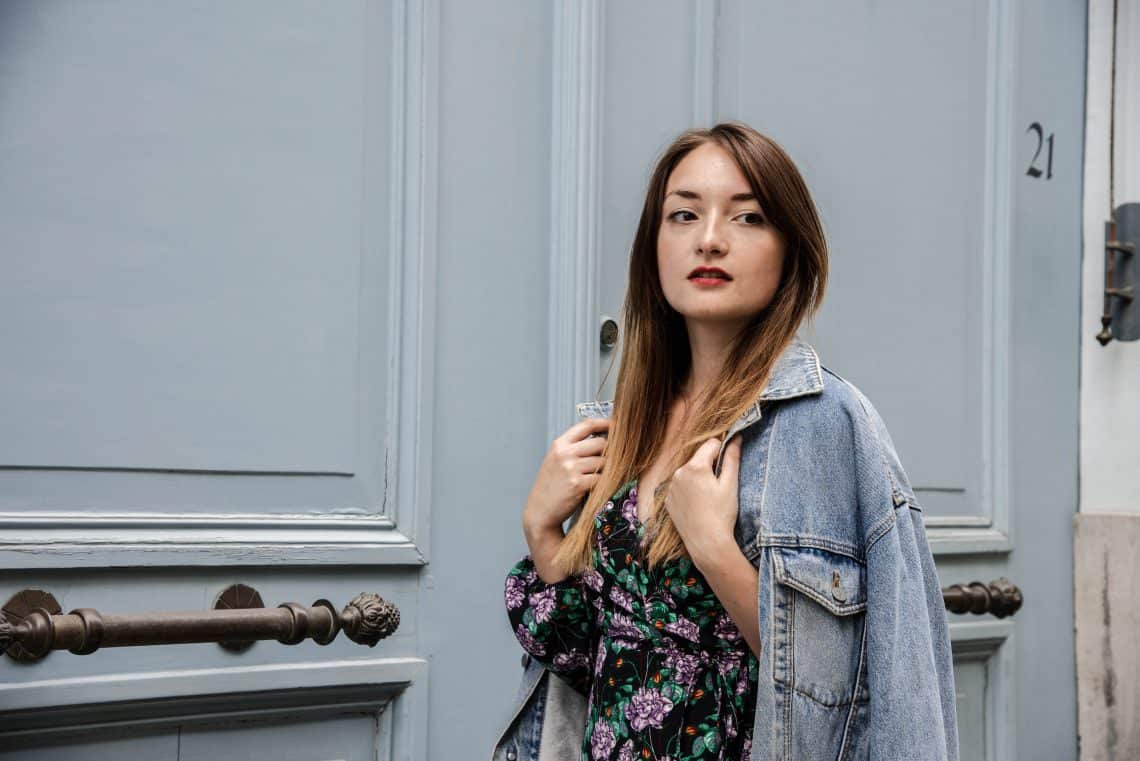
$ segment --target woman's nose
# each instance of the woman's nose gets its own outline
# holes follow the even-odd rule
[[[699,252],[706,254],[715,252],[722,253],[725,249],[725,245],[724,234],[721,221],[718,215],[713,214],[708,217],[703,226],[700,233],[699,246]]]

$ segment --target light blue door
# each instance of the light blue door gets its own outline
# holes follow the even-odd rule
[[[854,3],[678,2],[653,4],[602,4],[596,24],[603,30],[595,133],[581,145],[600,145],[597,260],[596,311],[576,340],[596,347],[579,393],[611,398],[617,368],[605,373],[616,354],[598,347],[600,321],[620,313],[631,243],[650,166],[667,141],[687,126],[739,118],[780,141],[800,166],[819,206],[831,248],[829,289],[814,329],[800,331],[830,367],[867,392],[886,420],[924,511],[943,585],[1008,578],[1022,590],[1024,606],[1012,617],[952,615],[962,759],[1076,758],[1071,529],[1076,500],[1079,341],[1076,319],[1080,286],[1085,4],[858,2]]]
[[[883,413],[926,510],[944,584],[1010,577],[1026,598],[1013,619],[954,617],[963,759],[1076,758],[1069,522],[1075,506],[1080,181],[1085,15],[1083,4],[788,3],[396,0],[189,2],[12,0],[0,4],[0,536],[0,604],[23,589],[50,591],[65,612],[82,606],[113,614],[206,609],[232,583],[255,586],[267,606],[376,592],[401,610],[399,630],[370,650],[341,637],[328,646],[261,642],[238,654],[208,643],[53,653],[34,664],[0,660],[0,758],[454,759],[487,756],[512,707],[520,657],[502,612],[502,577],[524,548],[518,518],[542,452],[595,387],[611,354],[599,350],[599,320],[619,313],[627,253],[652,157],[683,127],[739,117],[777,138],[801,165],[819,203],[832,247],[832,284],[812,341],[826,363],[864,389]]]
[[[212,643],[100,649],[86,656],[57,650],[34,663],[0,659],[0,755],[6,758],[285,759],[427,758],[427,668],[419,630],[418,575],[428,559],[429,462],[421,442],[421,379],[431,373],[416,342],[430,304],[401,288],[426,266],[415,254],[422,232],[425,71],[435,65],[420,41],[439,32],[420,4],[397,2],[271,2],[197,3],[118,0],[98,3],[6,2],[0,5],[0,324],[0,464],[0,604],[28,588],[51,593],[64,612],[87,607],[106,615],[211,610],[219,593],[237,582],[256,588],[267,607],[329,599],[338,609],[360,592],[377,593],[403,614],[397,631],[371,650],[340,636],[330,644],[259,642],[239,653]]]

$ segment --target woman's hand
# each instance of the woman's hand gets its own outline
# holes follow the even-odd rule
[[[711,438],[699,447],[690,460],[675,471],[669,486],[664,506],[694,561],[713,556],[726,546],[726,541],[735,546],[734,530],[739,508],[738,499],[738,480],[741,446],[741,436],[735,436],[726,448],[719,478],[712,472],[721,439]]]
[[[535,535],[554,532],[561,533],[561,525],[579,506],[583,498],[598,479],[604,461],[603,452],[609,427],[610,418],[588,418],[573,425],[553,441],[540,467],[524,509],[523,522],[526,533]],[[590,436],[595,432],[603,435]]]

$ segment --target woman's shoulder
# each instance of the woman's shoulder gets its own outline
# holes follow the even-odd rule
[[[830,366],[821,363],[819,377],[821,387],[817,393],[807,394],[797,399],[788,399],[792,404],[785,405],[792,411],[794,416],[804,416],[811,419],[812,424],[809,430],[826,430],[830,427],[845,427],[855,435],[875,433],[875,419],[880,417],[874,405],[860,387]]]
[[[778,411],[781,421],[776,425],[784,460],[831,473],[833,482],[850,483],[859,488],[873,490],[862,495],[861,503],[880,506],[864,519],[870,524],[887,519],[892,508],[905,503],[918,507],[910,482],[884,419],[868,395],[855,383],[831,367],[821,365],[822,392],[790,401]],[[886,499],[878,498],[881,488]]]

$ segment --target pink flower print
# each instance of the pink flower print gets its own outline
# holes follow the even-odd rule
[[[601,673],[604,663],[606,651],[605,641],[603,638],[599,638],[598,643],[594,673]]]
[[[626,740],[619,751],[618,760],[616,761],[634,761],[634,757],[633,744],[632,740]]]
[[[569,670],[581,667],[586,667],[589,663],[589,658],[585,653],[572,652],[568,653],[558,653],[555,657],[553,662],[556,667],[563,670]]]
[[[673,669],[672,680],[682,685],[689,686],[694,685],[700,661],[696,656],[674,650],[666,656],[665,665]]]
[[[533,637],[524,625],[520,624],[516,630],[516,637],[525,650],[532,655],[537,656],[545,655],[546,651],[545,645]]]
[[[525,584],[520,577],[513,575],[509,575],[506,580],[504,596],[507,609],[515,609],[523,605],[525,596]]]
[[[623,518],[629,525],[637,525],[637,504],[634,493],[631,490],[631,496],[623,501],[621,512]]]
[[[634,650],[638,649],[638,642],[626,639],[614,638],[610,640],[615,652],[620,652],[626,650]]]
[[[740,695],[745,693],[748,689],[750,685],[750,677],[748,668],[741,668],[739,672],[737,681],[735,687],[734,694]]]
[[[586,586],[595,592],[601,592],[603,585],[603,580],[601,575],[595,568],[590,568],[583,572],[581,578]]]
[[[727,614],[722,614],[717,620],[714,630],[714,635],[726,641],[733,642],[738,641],[742,636],[738,628],[732,620]]]
[[[665,716],[673,707],[673,703],[660,691],[644,687],[640,687],[632,697],[625,710],[626,718],[634,730],[640,731],[652,726],[658,728],[662,727]]]
[[[592,758],[604,761],[609,758],[611,752],[616,744],[616,738],[612,727],[609,722],[603,719],[599,719],[594,728],[591,740],[591,750]]]
[[[722,676],[729,676],[740,667],[740,663],[741,657],[740,653],[726,653],[719,655],[716,659],[718,673]]]
[[[627,612],[633,613],[633,600],[631,595],[627,592],[615,586],[610,589],[610,599]]]
[[[664,627],[665,630],[679,635],[694,642],[699,642],[699,631],[695,622],[683,617],[679,617],[676,621],[666,623]]]
[[[552,587],[548,587],[538,592],[530,595],[530,603],[534,610],[534,616],[536,621],[541,623],[549,620],[555,608],[556,603],[555,596],[556,590]]]
[[[604,543],[599,535],[598,542],[598,548],[599,562],[604,565],[610,565],[611,562],[610,557],[610,551],[605,542]]]
[[[642,639],[642,632],[636,625],[632,619],[622,613],[614,612],[610,619],[610,624],[609,633],[612,637],[638,640]]]
[[[751,736],[747,736],[744,741],[742,749],[742,758],[746,759],[751,757],[752,738]]]

